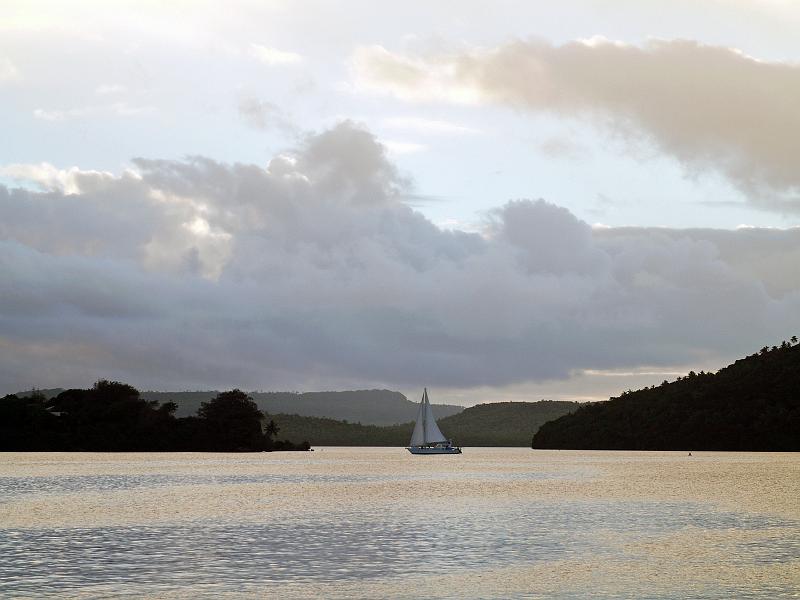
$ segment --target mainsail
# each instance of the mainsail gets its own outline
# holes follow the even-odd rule
[[[446,442],[447,438],[441,432],[435,420],[430,402],[429,401],[426,388],[419,408],[415,425],[409,446],[421,446],[441,442]]]

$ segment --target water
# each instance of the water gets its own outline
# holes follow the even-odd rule
[[[0,597],[151,597],[502,598],[799,598],[800,590],[800,456],[789,454],[701,453],[570,452],[467,448],[461,456],[413,456],[399,448],[324,448],[312,453],[238,454],[59,454],[13,453],[0,455]]]

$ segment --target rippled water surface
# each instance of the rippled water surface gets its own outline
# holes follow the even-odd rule
[[[400,449],[323,448],[311,453],[237,454],[0,454],[0,597],[210,597],[587,598],[800,598],[800,457],[790,454],[697,453],[570,452],[467,448],[462,456],[413,456]]]

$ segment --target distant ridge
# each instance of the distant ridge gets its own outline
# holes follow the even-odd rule
[[[502,446],[529,447],[532,434],[544,423],[575,410],[579,407],[580,403],[555,401],[507,402],[483,404],[468,408],[457,414],[444,418],[439,418],[439,406],[434,405],[434,411],[440,428],[444,434],[463,446]],[[307,439],[316,446],[405,446],[409,442],[414,422],[382,427],[320,418],[278,414],[273,417],[281,428],[278,438],[284,435],[292,439]]]
[[[624,393],[619,397],[585,406],[575,412],[543,425],[533,438],[533,448],[568,449],[783,451],[800,451],[800,349],[794,336],[791,341],[771,348],[763,347],[760,352],[739,360],[715,373],[691,373],[671,383],[665,381],[659,386]]]
[[[368,425],[392,425],[412,420],[417,412],[416,403],[410,401],[403,394],[389,390],[354,390],[338,392],[253,392],[249,394],[261,410],[271,415],[281,413],[299,415],[309,417],[323,417],[345,421],[359,422]],[[179,406],[175,416],[184,417],[194,415],[202,402],[206,402],[218,394],[216,390],[192,392],[142,392],[140,396],[146,400],[156,400],[161,403],[173,402]],[[436,404],[435,409],[437,415],[447,416],[461,412],[465,407],[446,404]]]
[[[417,404],[408,400],[404,395],[398,392],[384,389],[369,390],[307,392],[303,393],[289,392],[254,392],[249,394],[257,404],[260,410],[269,414],[283,413],[327,418],[373,425],[390,425],[408,422],[416,417]],[[157,401],[161,404],[173,401],[177,406],[176,417],[194,416],[202,403],[209,401],[220,392],[216,390],[175,392],[146,391],[139,393],[142,399]],[[464,410],[464,406],[439,404],[434,406],[438,418],[456,414]],[[64,390],[60,388],[36,390],[48,398],[55,397]],[[16,394],[20,397],[30,395],[29,391]]]

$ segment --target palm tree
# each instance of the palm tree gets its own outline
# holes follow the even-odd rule
[[[264,433],[270,438],[276,436],[280,429],[275,422],[271,419],[265,427]]]

